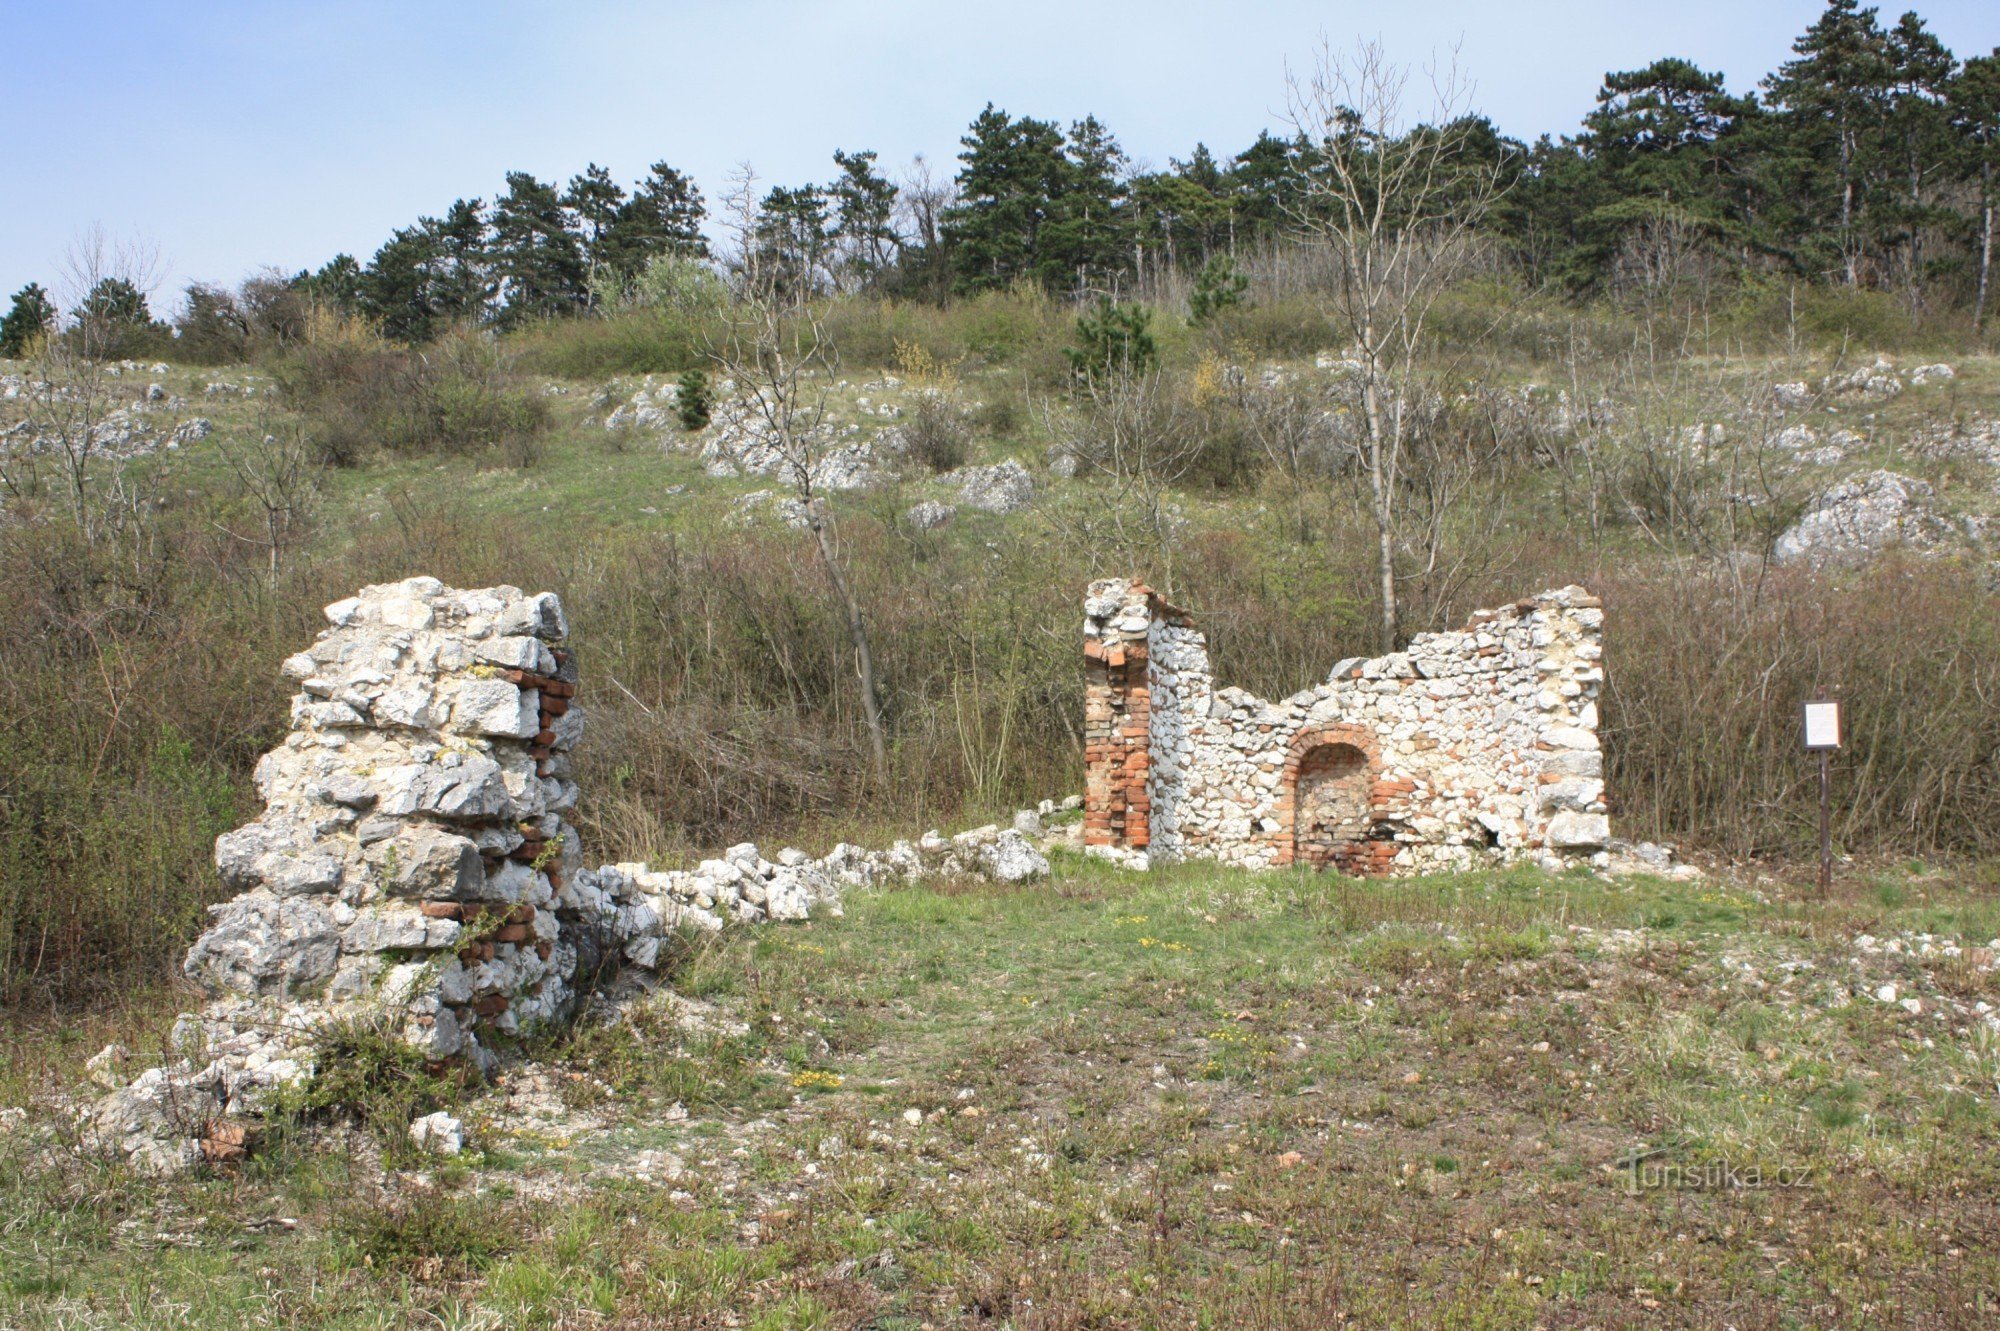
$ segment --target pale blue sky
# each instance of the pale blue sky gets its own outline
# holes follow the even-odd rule
[[[340,4],[235,0],[155,5],[98,0],[0,0],[0,297],[34,278],[50,283],[71,240],[90,225],[157,248],[165,278],[156,309],[190,279],[234,280],[263,263],[293,271],[345,250],[365,259],[392,229],[463,196],[492,197],[509,168],[563,181],[594,159],[628,182],[661,157],[692,173],[713,202],[734,165],[748,160],[770,182],[828,179],[833,149],[875,148],[893,171],[921,151],[949,173],[962,129],[989,99],[1009,111],[1065,121],[1095,112],[1139,163],[1161,165],[1203,139],[1221,156],[1249,144],[1282,102],[1284,67],[1324,32],[1337,43],[1379,34],[1397,59],[1413,63],[1454,42],[1478,84],[1477,105],[1518,137],[1573,130],[1605,72],[1676,54],[1723,73],[1741,91],[1773,67],[1822,8],[1821,0],[1442,0],[1222,3],[1014,0],[970,6],[911,0],[732,0],[655,4],[598,0],[340,0]],[[1961,57],[2000,46],[2000,1],[1928,0],[1916,8]]]

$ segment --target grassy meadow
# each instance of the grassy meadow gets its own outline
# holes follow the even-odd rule
[[[851,896],[845,916],[688,942],[666,989],[546,1047],[491,1086],[436,1089],[470,1131],[467,1153],[445,1161],[416,1156],[402,1132],[411,1106],[383,1085],[343,1107],[276,1120],[252,1160],[167,1182],[139,1179],[71,1148],[60,1114],[37,1116],[0,1136],[0,1321],[11,1327],[1023,1327],[1978,1327],[2000,1315],[1995,1106],[2000,1037],[1974,1005],[1991,994],[2000,898],[1919,866],[1843,886],[1830,901],[1773,880],[1753,886],[1513,872],[1382,884],[1184,867],[1140,877],[1064,857],[1052,882],[1014,889],[944,883]],[[14,1046],[4,1073],[10,1098],[79,1086],[79,1063],[104,1032],[83,1022]]]

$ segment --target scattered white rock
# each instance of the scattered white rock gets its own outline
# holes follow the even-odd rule
[[[465,1144],[465,1131],[463,1122],[443,1110],[415,1119],[409,1126],[409,1137],[418,1150],[432,1155],[455,1156],[461,1153]]]
[[[959,486],[960,502],[966,506],[997,514],[1011,514],[1027,507],[1032,501],[1034,493],[1033,478],[1026,468],[1014,458],[991,466],[961,468],[942,477],[943,482]]]

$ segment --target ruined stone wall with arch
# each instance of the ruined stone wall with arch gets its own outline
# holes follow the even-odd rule
[[[1205,640],[1191,616],[1140,583],[1110,578],[1091,584],[1086,602],[1086,848],[1101,854],[1213,859],[1254,868],[1306,864],[1361,875],[1413,872],[1530,858],[1557,865],[1600,855],[1610,839],[1596,697],[1603,681],[1601,602],[1571,586],[1476,614],[1458,631],[1420,635],[1401,653],[1338,662],[1324,682],[1277,702],[1214,683]]]

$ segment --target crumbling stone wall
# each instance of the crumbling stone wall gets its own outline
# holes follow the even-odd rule
[[[90,1136],[150,1168],[173,1169],[203,1153],[240,1154],[243,1135],[229,1120],[259,1112],[266,1091],[312,1076],[327,1028],[352,1021],[403,1040],[432,1060],[490,1065],[508,1040],[571,1016],[593,985],[655,968],[675,931],[840,913],[842,889],[942,874],[1015,881],[1047,874],[1036,811],[1022,811],[1012,829],[990,826],[871,851],[843,843],[819,859],[788,848],[769,860],[747,842],[684,871],[633,863],[588,868],[570,813],[581,796],[569,766],[584,729],[566,620],[558,598],[507,587],[455,590],[430,577],[374,586],[325,609],[331,626],[283,667],[297,686],[287,739],[258,762],[254,780],[266,807],[257,820],[218,839],[215,862],[236,897],[216,907],[184,964],[212,1001],[176,1024],[177,1064],[149,1070],[90,1111]]]
[[[1402,653],[1338,663],[1326,682],[1275,703],[1214,683],[1205,638],[1186,615],[1140,583],[1111,579],[1092,583],[1085,606],[1086,847],[1099,853],[1208,858],[1254,868],[1306,863],[1357,874],[1412,872],[1529,856],[1559,862],[1601,854],[1610,839],[1595,702],[1603,679],[1600,602],[1573,586],[1475,615],[1462,631],[1421,635]]]
[[[568,759],[583,730],[564,614],[556,596],[503,587],[460,592],[427,577],[363,590],[326,610],[331,626],[283,668],[296,685],[290,735],[259,762],[254,779],[267,808],[257,820],[220,838],[215,856],[224,881],[242,894],[213,909],[213,922],[189,952],[184,969],[217,999],[200,1017],[203,1050],[254,1083],[295,1073],[298,1049],[328,1019],[387,1015],[406,1040],[433,1058],[482,1057],[495,1035],[518,1035],[565,1013],[576,998],[572,978],[596,958],[598,928],[583,919],[569,888],[582,866],[580,842],[566,815],[578,798]]]

